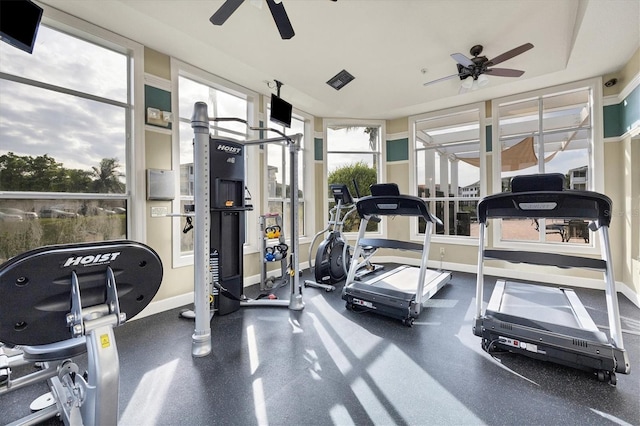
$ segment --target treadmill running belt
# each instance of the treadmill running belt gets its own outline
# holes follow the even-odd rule
[[[566,297],[561,289],[552,287],[536,286],[521,283],[507,282],[505,288],[500,309],[501,313],[518,316],[532,320],[538,320],[542,319],[546,322],[564,325],[570,327],[579,327],[579,324]],[[539,317],[543,308],[544,310],[544,318]]]
[[[599,330],[589,317],[589,327],[581,326],[576,313],[564,291],[558,288],[514,282],[505,282],[503,291],[498,304],[492,304],[494,296],[486,308],[486,319],[494,319],[501,322],[526,327],[605,344],[609,342],[606,334]]]

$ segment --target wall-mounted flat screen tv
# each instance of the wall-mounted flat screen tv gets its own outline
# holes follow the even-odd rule
[[[285,127],[289,128],[291,127],[292,111],[292,105],[276,95],[272,95],[271,98],[270,113],[270,117],[271,121],[275,122]]]
[[[0,39],[19,49],[29,53],[32,53],[43,12],[42,8],[29,0],[12,0],[10,1],[0,1]]]

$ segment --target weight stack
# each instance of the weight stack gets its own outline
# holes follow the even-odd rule
[[[211,216],[210,237],[210,264],[212,277],[218,276],[218,283],[234,297],[228,297],[221,293],[213,302],[218,315],[224,315],[237,311],[240,307],[240,298],[243,293],[243,247],[245,235],[245,224],[244,213],[247,209],[244,204],[245,199],[244,164],[244,145],[228,140],[210,138],[210,212]]]

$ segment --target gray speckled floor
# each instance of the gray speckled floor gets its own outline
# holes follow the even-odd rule
[[[640,311],[621,295],[620,302],[625,344],[631,360],[631,376],[618,374],[617,387],[598,382],[592,374],[507,353],[497,354],[494,358],[481,350],[480,341],[471,331],[475,291],[475,275],[454,273],[451,283],[443,288],[411,329],[397,321],[373,314],[347,311],[338,291],[331,293],[311,288],[304,289],[305,309],[299,313],[281,308],[247,308],[212,320],[213,349],[211,355],[199,359],[191,356],[192,321],[180,318],[178,309],[128,323],[115,330],[120,356],[120,424],[125,425],[424,425],[503,425],[526,424],[537,425],[640,424]],[[0,396],[0,423],[4,424],[28,413],[29,402],[47,389],[43,385]],[[603,291],[577,290],[580,297],[597,325],[607,325]],[[486,279],[485,296],[488,300],[495,280]]]

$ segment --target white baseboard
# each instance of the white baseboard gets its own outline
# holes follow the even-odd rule
[[[156,314],[194,303],[194,292],[187,293],[157,301],[153,301],[132,319],[134,320],[139,319]]]
[[[640,296],[636,293],[628,286],[625,283],[617,282],[616,281],[617,291],[620,292],[628,298],[635,306],[640,307]]]
[[[527,272],[525,278],[520,271],[493,267],[484,267],[485,275],[490,275],[513,279],[523,279],[545,283],[600,290],[604,290],[604,284],[601,280],[579,277],[575,277],[560,275]],[[152,302],[132,320],[142,318],[194,303],[194,291],[184,294]],[[428,268],[448,270],[454,272],[477,273],[477,267],[473,265],[448,262],[429,261]],[[376,262],[405,264],[418,267],[421,259],[390,256],[380,256],[376,258]],[[636,306],[640,308],[640,296],[624,283],[616,282],[617,292],[621,293]],[[260,275],[245,277],[243,283],[244,287],[258,284],[260,280]],[[270,276],[280,277],[280,269],[269,272]],[[308,269],[308,262],[300,264],[300,271]]]
[[[550,274],[537,273],[528,271],[524,277],[522,272],[516,270],[493,267],[484,267],[484,274],[511,279],[525,279],[530,281],[574,287],[601,290],[605,290],[604,281],[599,279]],[[477,273],[477,267],[473,265],[448,262],[429,261],[428,267],[434,269],[442,269],[454,272]],[[640,296],[632,290],[629,286],[622,282],[616,280],[616,291],[622,294],[636,306],[640,308]],[[375,260],[382,263],[390,262],[394,263],[407,264],[413,266],[419,266],[420,259],[397,257],[379,257]]]
[[[189,292],[187,293],[157,301],[153,301],[131,320],[139,319],[194,303],[194,292]],[[246,287],[260,283],[260,274],[243,278],[243,286]],[[269,276],[274,276],[279,277],[281,273],[280,269],[270,271]],[[300,264],[300,270],[308,269],[308,261]]]

